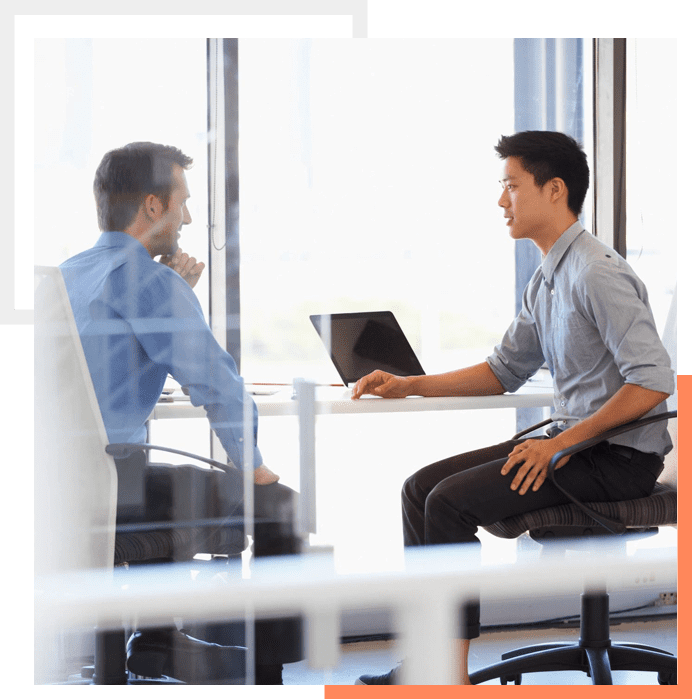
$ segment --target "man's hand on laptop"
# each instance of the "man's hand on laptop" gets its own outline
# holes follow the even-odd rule
[[[281,477],[274,473],[264,465],[261,465],[254,470],[254,483],[257,485],[267,485],[276,483]]]
[[[186,280],[191,287],[194,287],[198,281],[205,267],[204,262],[197,262],[196,258],[190,256],[179,248],[171,255],[161,255],[160,262],[170,267]]]
[[[380,370],[376,370],[362,378],[356,383],[352,390],[351,399],[359,399],[364,394],[370,394],[386,398],[400,398],[407,397],[410,391],[408,378],[394,375]]]

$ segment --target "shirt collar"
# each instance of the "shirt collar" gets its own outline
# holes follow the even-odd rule
[[[564,232],[551,248],[548,253],[543,259],[542,264],[542,270],[545,280],[550,284],[557,267],[571,245],[581,233],[585,230],[581,223],[577,221]]]
[[[119,231],[106,231],[101,234],[94,247],[103,247],[124,249],[128,249],[134,252],[141,249],[149,258],[149,253],[139,240],[126,233]]]

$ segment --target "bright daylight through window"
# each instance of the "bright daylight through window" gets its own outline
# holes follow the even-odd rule
[[[484,361],[513,318],[515,299],[515,257],[498,204],[501,165],[493,149],[500,135],[515,131],[515,88],[513,39],[440,41],[239,41],[241,370],[248,381],[291,382],[295,376],[329,384],[340,380],[308,318],[310,314],[379,310],[393,310],[428,374]],[[367,566],[369,557],[379,565],[398,564],[401,538],[399,492],[405,478],[426,463],[509,436],[515,432],[515,410],[458,413],[318,416],[317,429],[318,534],[335,544],[346,568]],[[296,444],[295,427],[277,417],[262,421],[265,460],[278,466],[289,483],[297,470],[297,449],[286,450],[285,444]],[[514,555],[514,543],[493,539],[483,555]],[[354,522],[349,508],[357,501],[373,515]]]

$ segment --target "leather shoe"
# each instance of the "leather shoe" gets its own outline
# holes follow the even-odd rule
[[[137,676],[152,678],[167,676],[189,684],[217,683],[222,680],[226,683],[244,683],[246,665],[246,648],[238,646],[225,646],[202,641],[177,630],[169,633],[138,631],[131,636],[127,644],[127,669]]]
[[[399,684],[399,676],[400,664],[397,667],[382,675],[361,675],[354,684],[359,685],[392,685]]]

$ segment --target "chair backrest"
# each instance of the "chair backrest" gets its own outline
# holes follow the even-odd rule
[[[671,359],[672,368],[675,372],[677,381],[677,288],[674,288],[670,309],[662,336],[663,343]],[[677,420],[671,420],[668,424],[668,428],[673,444],[673,449],[665,458],[664,470],[659,478],[659,482],[677,487],[677,465],[678,443]],[[668,410],[677,410],[677,391],[667,399]]]
[[[88,568],[107,568],[113,566],[117,496],[117,476],[113,459],[104,452],[108,440],[62,275],[56,267],[37,267],[35,293],[35,570],[37,574]]]

